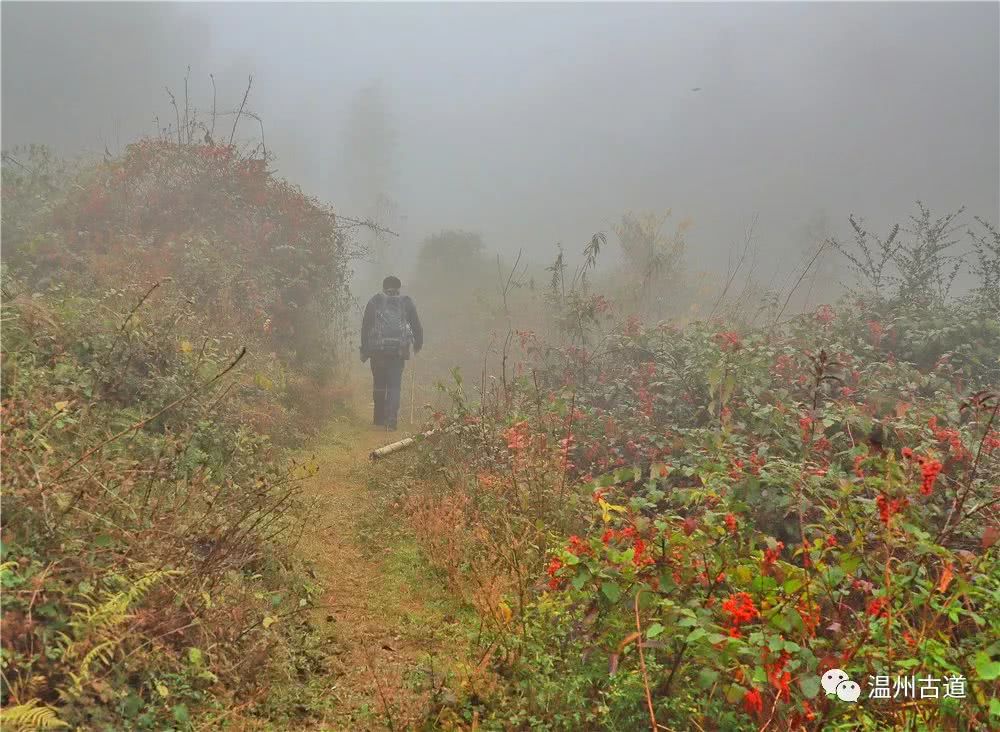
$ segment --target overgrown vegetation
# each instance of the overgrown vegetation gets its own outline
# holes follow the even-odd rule
[[[312,469],[287,450],[324,423],[345,389],[336,385],[338,330],[346,313],[349,239],[333,213],[268,171],[266,156],[211,141],[208,133],[204,144],[153,138],[130,145],[122,157],[68,166],[39,148],[5,155],[3,169],[3,376],[2,719],[4,728],[182,729],[253,725],[255,715],[282,716],[267,706],[271,690],[322,669],[307,616],[319,589],[294,550],[306,509],[298,484]]]
[[[922,205],[911,226],[877,240],[855,220],[856,246],[832,241],[860,271],[858,290],[832,306],[783,319],[783,298],[774,298],[764,326],[734,328],[723,321],[644,324],[589,288],[585,277],[564,278],[556,261],[550,300],[560,337],[546,340],[531,331],[514,333],[515,376],[487,382],[474,400],[456,372],[450,412],[434,419],[458,427],[428,445],[398,485],[414,533],[449,585],[479,612],[471,656],[476,671],[462,683],[464,706],[452,721],[494,729],[964,729],[993,727],[1000,717],[996,686],[1000,674],[997,491],[1000,484],[1000,320],[992,298],[994,228],[977,237],[970,269],[980,276],[966,295],[950,293],[958,261],[950,256],[954,216],[935,219]],[[940,688],[937,697],[874,698],[853,705],[822,692],[820,675],[840,667],[869,694],[877,677],[909,677]]]
[[[780,295],[754,282],[750,240],[717,289],[693,282],[683,259],[685,223],[665,235],[666,216],[626,214],[616,228],[620,268],[597,267],[609,239],[595,233],[574,269],[562,250],[548,269],[488,258],[477,235],[449,230],[425,240],[418,263],[431,317],[462,342],[437,357],[476,365],[481,377],[474,398],[457,368],[433,423],[452,426],[401,468],[372,472],[374,531],[403,511],[410,534],[453,595],[476,613],[470,656],[417,683],[432,727],[494,729],[966,729],[998,724],[1000,665],[997,546],[1000,473],[1000,320],[997,228],[975,218],[966,252],[959,245],[961,211],[937,219],[922,204],[908,225],[878,236],[852,217],[853,242],[827,241],[804,267],[791,292]],[[302,726],[331,711],[319,680],[331,671],[311,617],[323,588],[296,545],[310,514],[299,483],[316,469],[290,451],[324,424],[346,387],[339,386],[354,220],[345,220],[269,172],[266,152],[218,144],[186,116],[176,136],[142,141],[98,163],[65,164],[39,148],[5,155],[3,170],[3,364],[2,723],[13,729],[192,729]],[[820,675],[837,667],[869,688],[876,677],[931,679],[950,691],[936,697],[848,704],[822,693]],[[791,296],[824,251],[838,251],[857,274],[857,287],[837,303],[795,315]],[[392,725],[392,695],[377,687],[384,718]],[[439,271],[450,272],[452,288],[436,293]]]

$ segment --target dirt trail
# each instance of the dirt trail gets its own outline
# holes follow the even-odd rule
[[[371,488],[373,471],[368,459],[371,449],[407,435],[404,431],[387,433],[363,424],[354,416],[337,419],[318,444],[316,452],[318,471],[305,488],[318,499],[315,520],[311,520],[302,544],[307,556],[316,562],[317,579],[323,588],[323,608],[315,620],[330,633],[329,684],[330,703],[324,721],[314,729],[333,730],[403,730],[423,726],[436,701],[448,660],[456,658],[458,628],[454,606],[427,569],[407,533],[391,499]]]

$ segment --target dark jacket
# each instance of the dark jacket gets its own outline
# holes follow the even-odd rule
[[[410,296],[401,296],[405,314],[413,336],[413,344],[415,352],[419,352],[423,345],[423,331],[415,305]],[[377,293],[367,303],[363,318],[361,330],[361,344],[360,349],[362,361],[366,360],[371,355],[368,350],[368,342],[369,334],[374,323]],[[401,356],[405,359],[409,358],[409,349]]]

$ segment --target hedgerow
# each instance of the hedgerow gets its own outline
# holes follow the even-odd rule
[[[36,148],[28,157],[5,158],[3,170],[3,355],[2,686],[4,728],[179,729],[253,726],[255,714],[280,714],[268,706],[273,690],[323,666],[309,618],[319,588],[294,550],[307,508],[298,486],[314,469],[288,449],[326,420],[345,388],[337,385],[338,319],[346,311],[349,241],[333,213],[268,172],[266,160],[242,155],[232,146],[145,140],[130,146],[122,157],[68,166]]]
[[[430,559],[481,613],[463,715],[489,728],[552,729],[965,729],[991,726],[1000,718],[996,687],[1000,671],[1000,569],[997,558],[1000,469],[1000,323],[992,309],[969,300],[897,297],[891,286],[881,299],[862,292],[768,327],[736,330],[719,321],[645,325],[636,318],[619,316],[607,298],[581,290],[553,298],[570,330],[561,344],[522,332],[519,376],[470,400],[460,381],[448,390],[455,407],[435,418],[458,427],[426,447],[405,488],[412,524]],[[937,685],[938,697],[865,698],[878,679],[903,677]],[[843,702],[821,690],[821,675],[837,667],[865,689],[860,703]]]

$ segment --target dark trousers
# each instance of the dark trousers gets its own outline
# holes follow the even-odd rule
[[[391,428],[395,428],[397,423],[397,417],[400,405],[402,375],[406,361],[399,357],[379,355],[374,355],[369,358],[373,377],[374,424]]]

